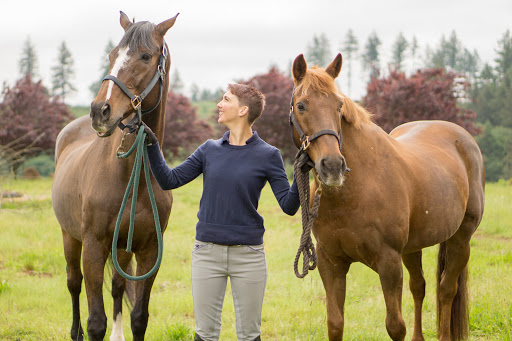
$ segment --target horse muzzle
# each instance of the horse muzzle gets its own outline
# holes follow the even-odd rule
[[[342,155],[331,155],[323,157],[320,161],[316,163],[315,168],[317,172],[319,179],[324,185],[331,186],[341,186],[344,179],[344,175],[347,171],[347,167],[345,159]]]
[[[91,108],[90,113],[92,128],[98,132],[98,136],[102,137],[106,137],[111,135],[119,123],[122,119],[122,117],[116,120],[113,120],[112,115],[112,110],[111,105],[107,102],[103,101],[101,102],[91,102]]]

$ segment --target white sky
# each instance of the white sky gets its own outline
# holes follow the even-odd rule
[[[78,91],[66,100],[71,104],[89,105],[93,97],[87,87],[101,77],[99,68],[106,44],[110,39],[117,45],[124,32],[119,23],[119,10],[123,11],[131,18],[158,23],[180,13],[175,25],[166,35],[172,59],[171,73],[177,69],[186,88],[195,83],[201,88],[225,88],[228,83],[268,71],[270,65],[277,65],[281,70],[286,69],[297,55],[304,52],[314,34],[325,33],[330,40],[332,57],[339,52],[348,29],[352,29],[357,37],[361,52],[370,33],[375,30],[383,44],[380,49],[382,66],[389,62],[393,43],[401,31],[408,41],[415,35],[420,46],[420,55],[424,54],[426,45],[437,46],[443,34],[448,37],[454,29],[459,39],[470,50],[476,49],[484,62],[492,62],[495,57],[495,47],[507,29],[512,30],[512,0],[436,0],[426,1],[404,0],[354,0],[350,1],[332,0],[303,1],[299,0],[268,0],[248,1],[220,0],[198,1],[190,0],[86,1],[66,0],[25,0],[2,2],[0,26],[1,37],[0,80],[12,85],[20,77],[18,64],[24,43],[29,36],[35,46],[39,62],[38,74],[48,88],[51,83],[51,67],[55,65],[60,44],[65,41],[74,59],[75,77],[73,81]],[[366,74],[362,73],[358,59],[354,64],[351,94],[346,91],[346,69],[342,69],[339,83],[348,96],[358,100],[365,92]]]

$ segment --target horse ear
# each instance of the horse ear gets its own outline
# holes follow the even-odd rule
[[[127,15],[124,12],[120,11],[120,23],[124,30],[126,31],[131,27],[132,23],[129,19]]]
[[[337,78],[341,70],[342,64],[342,56],[339,52],[338,54],[330,65],[326,68],[326,72],[334,79]]]
[[[301,55],[297,56],[293,64],[292,70],[292,74],[295,82],[300,82],[304,77],[306,73],[307,69],[307,64],[302,53]]]
[[[169,29],[173,26],[179,13],[177,13],[174,17],[163,22],[157,25],[156,30],[162,37],[165,36],[165,35]]]

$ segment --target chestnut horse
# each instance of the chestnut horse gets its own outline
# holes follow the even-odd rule
[[[53,207],[62,231],[65,257],[67,262],[67,283],[72,299],[73,320],[70,337],[74,340],[83,340],[83,332],[80,320],[79,296],[83,277],[87,295],[89,315],[87,322],[87,332],[90,340],[104,340],[107,324],[102,293],[105,264],[110,254],[116,221],[135,160],[135,154],[126,159],[116,159],[116,150],[124,137],[127,146],[133,144],[136,134],[125,135],[121,129],[116,129],[119,123],[132,117],[136,107],[123,90],[107,77],[91,105],[90,117],[84,116],[73,121],[61,131],[57,139],[55,156],[56,168],[52,191]],[[175,24],[176,16],[157,25],[147,22],[132,23],[122,11],[120,21],[125,33],[121,41],[110,53],[109,77],[114,77],[133,93],[141,94],[159,70],[161,77],[142,103],[142,112],[153,110],[142,117],[144,122],[154,131],[159,140],[163,142],[166,97],[168,92],[170,59],[164,64],[168,50],[163,36]],[[146,274],[154,265],[157,259],[157,237],[150,202],[145,183],[140,181],[132,249],[137,261],[136,275]],[[143,340],[148,322],[148,308],[151,290],[156,274],[145,280],[135,283],[135,302],[131,315],[131,327],[134,340]],[[122,329],[122,303],[127,281],[113,269],[112,284],[112,293],[114,304],[112,334],[109,340],[124,340]],[[170,191],[163,192],[152,177],[152,184],[158,209],[161,229],[165,230],[171,210],[172,196]],[[118,244],[117,258],[122,269],[126,272],[133,255],[121,249],[127,242],[129,219],[129,209],[122,215]],[[80,263],[83,256],[83,276]]]
[[[313,226],[313,233],[317,241],[318,267],[326,291],[327,319],[329,340],[342,340],[344,323],[344,305],[346,290],[346,275],[352,262],[361,262],[379,274],[386,307],[386,329],[392,340],[404,340],[407,331],[401,312],[402,287],[403,283],[402,260],[410,275],[410,287],[414,300],[415,319],[412,340],[423,340],[421,316],[422,305],[425,294],[425,281],[422,268],[422,249],[440,243],[438,267],[438,336],[443,341],[465,338],[468,332],[468,317],[466,285],[466,268],[470,253],[470,240],[483,216],[485,172],[481,152],[473,137],[458,125],[443,121],[420,121],[407,123],[394,129],[389,135],[372,122],[370,114],[340,92],[334,81],[342,67],[342,57],[339,53],[332,63],[325,69],[314,67],[309,70],[302,54],[295,59],[292,69],[295,88],[293,93],[292,110],[299,128],[293,130],[295,143],[300,146],[298,130],[304,132],[303,138],[325,132],[309,144],[307,151],[314,163],[315,180],[311,189],[312,196],[320,185],[322,190],[318,215]],[[352,170],[346,173],[347,165]]]

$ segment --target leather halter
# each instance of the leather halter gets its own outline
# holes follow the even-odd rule
[[[342,147],[342,134],[341,127],[339,133],[336,132],[330,129],[323,129],[309,136],[304,133],[297,120],[295,116],[294,105],[294,96],[295,88],[293,88],[290,106],[289,122],[291,130],[291,137],[299,151],[305,151],[309,146],[311,142],[321,136],[326,135],[331,135],[336,137],[339,143],[339,148],[341,153]],[[293,131],[294,127],[300,137],[301,144],[300,146],[295,143],[295,139],[293,137]]]
[[[138,114],[126,125],[119,121],[118,127],[122,130],[128,128],[130,133],[134,132],[139,126],[142,121],[142,116],[151,112],[160,104],[162,96],[164,76],[166,72],[165,68],[168,55],[168,51],[165,43],[162,48],[162,53],[161,53],[158,66],[154,76],[147,86],[138,96],[133,94],[118,78],[112,75],[108,75],[104,77],[103,81],[110,80],[112,81],[130,98],[132,107]],[[160,82],[160,89],[157,103],[149,110],[142,110],[142,102],[158,82]],[[105,137],[100,135],[99,135],[101,137]]]

